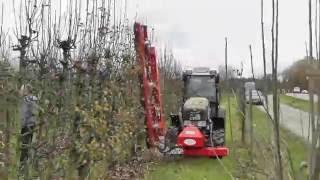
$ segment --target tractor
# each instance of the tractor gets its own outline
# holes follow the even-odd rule
[[[136,22],[134,26],[135,40],[135,46],[137,58],[137,64],[139,68],[139,76],[141,91],[141,103],[145,110],[146,142],[148,148],[158,148],[161,153],[168,154],[182,154],[186,156],[196,156],[219,157],[228,156],[229,150],[225,146],[225,111],[219,106],[220,98],[220,94],[218,86],[219,82],[219,74],[214,70],[208,68],[200,67],[186,70],[183,74],[183,80],[184,84],[183,91],[183,102],[178,113],[170,115],[171,123],[171,127],[167,128],[163,108],[160,78],[156,55],[156,48],[152,46],[148,37],[148,31],[146,26]]]
[[[214,70],[204,67],[195,67],[197,68],[189,69],[183,72],[183,83],[184,81],[182,104],[178,114],[170,114],[171,121],[171,125],[166,134],[166,145],[171,148],[174,147],[181,147],[184,155],[197,156],[222,157],[228,155],[228,149],[224,147],[225,143],[225,110],[220,105],[220,94],[218,85],[219,83],[219,74]]]

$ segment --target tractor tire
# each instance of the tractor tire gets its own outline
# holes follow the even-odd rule
[[[147,149],[150,149],[151,148],[151,144],[149,142],[149,138],[146,138],[145,141]]]
[[[218,129],[213,131],[213,135],[212,139],[213,137],[213,142],[215,146],[224,146],[225,140],[225,130],[223,129]]]
[[[153,146],[152,145],[150,142],[150,138],[148,136],[148,132],[147,134],[148,130],[149,129],[145,128],[145,134],[146,132],[145,136],[146,135],[145,141],[147,149],[149,149]]]
[[[176,147],[178,132],[179,134],[178,129],[179,128],[173,127],[172,127],[168,129],[166,134],[165,137],[165,146],[170,147],[168,148],[173,148],[175,145]]]

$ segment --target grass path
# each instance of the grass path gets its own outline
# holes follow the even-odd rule
[[[151,173],[147,178],[149,180],[180,180],[178,179],[185,180],[210,180],[208,179],[226,180],[231,179],[221,166],[217,160],[206,158],[184,158],[178,161],[168,162],[164,162],[156,166],[156,170]],[[232,168],[234,162],[229,158],[225,158],[222,160],[228,169]]]
[[[306,112],[309,112],[310,107],[309,109],[310,104],[309,101],[297,98],[290,96],[284,95],[280,95],[280,103],[282,103],[297,109],[299,109]]]

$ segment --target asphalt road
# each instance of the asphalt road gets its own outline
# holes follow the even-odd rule
[[[305,100],[309,100],[309,94],[295,93],[287,93],[286,95],[301,99]],[[314,95],[315,102],[316,101],[317,101],[318,98],[317,95]]]
[[[280,104],[280,124],[282,127],[287,129],[298,136],[302,137],[306,140],[310,139],[311,138],[311,134],[309,130],[309,113],[300,110],[289,106],[284,104]],[[272,96],[268,96],[269,106],[269,110],[271,117],[273,117],[272,102]],[[262,105],[258,107],[262,110],[265,111],[265,109]]]

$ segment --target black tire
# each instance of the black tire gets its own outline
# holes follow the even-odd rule
[[[146,140],[146,145],[147,149],[150,149],[151,148],[151,144],[149,142],[149,138],[146,138],[145,142]]]
[[[169,147],[170,148],[174,147],[176,145],[177,141],[178,132],[178,128],[174,127],[170,127],[167,131],[166,135],[165,136],[165,145]]]
[[[223,129],[218,129],[213,131],[213,135],[212,139],[213,139],[214,146],[224,146],[225,142],[225,130]]]
[[[148,136],[148,128],[145,128],[145,134],[146,132],[145,136],[146,136],[145,140],[147,149],[153,148],[152,144],[150,142],[150,138]]]

